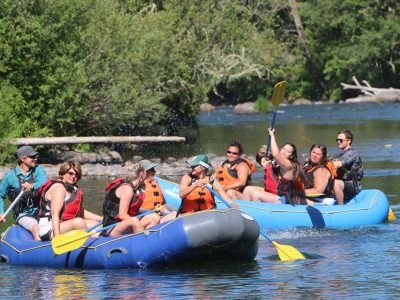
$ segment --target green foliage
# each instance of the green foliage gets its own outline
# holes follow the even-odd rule
[[[266,112],[270,111],[272,106],[271,102],[268,102],[266,98],[262,96],[259,96],[255,102],[254,105],[255,110],[259,111],[260,112]]]
[[[312,59],[306,58],[297,35],[290,8],[286,0],[256,1],[224,0],[185,1],[171,0],[122,0],[114,1],[92,0],[2,0],[0,4],[0,86],[2,108],[0,126],[0,163],[9,160],[15,148],[7,143],[11,138],[33,136],[169,134],[196,127],[196,117],[200,104],[206,101],[232,104],[259,99],[271,93],[273,85],[280,80],[289,80],[289,98],[304,97],[316,100],[325,99],[337,100],[343,97],[340,82],[349,82],[354,75],[377,86],[398,86],[400,61],[398,54],[400,39],[399,5],[396,1],[356,0],[339,1],[315,0],[298,3]],[[260,108],[265,104],[263,100],[258,100]]]
[[[381,1],[369,0],[365,1],[353,0],[341,1],[317,0],[302,3],[301,11],[308,41],[313,55],[314,64],[304,64],[303,74],[306,81],[318,83],[318,87],[307,86],[304,91],[305,96],[323,97],[340,99],[342,95],[340,82],[350,82],[352,76],[369,81],[371,85],[379,87],[398,86],[400,77],[396,70],[400,67],[400,59],[398,55],[398,50],[400,46],[400,4],[396,1]]]

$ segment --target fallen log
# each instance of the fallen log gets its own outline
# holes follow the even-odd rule
[[[363,80],[362,82],[364,85],[360,84],[356,77],[353,76],[352,78],[356,85],[347,84],[345,83],[341,83],[344,90],[351,89],[355,90],[359,90],[362,94],[367,96],[362,96],[354,98],[346,99],[346,102],[396,102],[400,101],[400,89],[388,88],[375,88],[370,85],[367,81]]]
[[[128,143],[142,143],[165,142],[184,142],[186,137],[172,136],[90,136],[84,137],[70,136],[68,137],[47,137],[25,138],[18,138],[11,140],[11,144],[18,145],[46,145],[69,144],[85,144],[90,143],[105,144]]]

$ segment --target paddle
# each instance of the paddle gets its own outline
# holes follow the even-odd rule
[[[87,232],[79,230],[73,230],[53,238],[51,242],[54,253],[57,255],[67,252],[72,251],[82,246],[86,241],[88,237],[96,233],[107,230],[114,227],[120,223],[119,221],[118,223],[112,224],[108,226],[104,227],[92,232]],[[162,209],[163,205],[158,205],[157,208],[138,215],[134,217],[140,218],[146,215],[153,213]]]
[[[86,230],[85,231],[85,232],[89,232],[101,225],[103,222],[104,221],[100,221],[100,222],[96,224],[91,227],[90,227]]]
[[[264,232],[260,230],[260,234],[268,240],[276,247],[278,254],[279,258],[283,261],[305,259],[305,256],[295,248],[289,245],[281,245],[271,239],[273,238],[270,237]],[[232,208],[232,206],[215,191],[208,185],[206,185],[207,189],[215,196],[224,203],[227,207]]]
[[[283,81],[279,82],[274,86],[272,98],[272,103],[274,107],[273,120],[272,118],[271,129],[275,128],[275,124],[278,108],[281,103],[282,103],[285,93],[287,85],[287,81]],[[267,150],[266,148],[265,157],[269,156],[268,155],[269,150],[270,148],[271,138],[268,134]]]
[[[10,212],[16,205],[22,196],[24,194],[25,190],[21,190],[21,191],[15,199],[11,204],[3,215],[2,217],[5,219],[6,219],[6,217]]]

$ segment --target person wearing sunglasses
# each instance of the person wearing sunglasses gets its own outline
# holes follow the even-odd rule
[[[334,204],[333,193],[334,179],[336,175],[335,168],[329,166],[332,164],[328,159],[326,146],[322,144],[315,144],[310,147],[309,157],[307,161],[303,163],[302,167],[305,175],[305,183],[304,188],[305,194],[323,194],[325,199],[321,201],[323,205],[324,204]],[[308,202],[308,204],[313,204],[313,202]]]
[[[255,171],[255,165],[249,160],[240,157],[243,153],[243,148],[241,144],[235,141],[230,144],[227,149],[226,154],[226,160],[221,163],[217,170],[217,178],[220,185],[222,189],[226,192],[229,197],[239,199],[241,193],[244,189],[249,183],[251,178],[251,174]]]
[[[264,147],[264,153],[259,153],[257,156],[257,161],[265,168],[264,181],[264,187],[256,186],[248,186],[244,189],[242,197],[245,200],[278,204],[294,203],[298,204],[302,200],[299,195],[304,194],[304,176],[297,158],[297,149],[295,145],[291,143],[285,143],[280,150],[279,148],[275,136],[275,129],[268,128],[271,139],[271,154],[265,157],[265,153],[266,149]]]
[[[356,195],[358,194],[361,189],[361,184],[360,182],[363,177],[363,167],[361,158],[356,150],[352,148],[353,138],[353,133],[349,130],[345,129],[338,132],[336,140],[339,148],[341,151],[339,155],[335,158],[333,162],[337,172],[337,177],[334,183],[334,192],[337,204],[343,204],[347,202]]]
[[[59,166],[59,176],[51,179],[41,186],[39,193],[40,197],[39,210],[39,235],[41,240],[47,241],[61,234],[75,229],[84,230],[101,221],[102,217],[86,210],[82,207],[83,199],[83,193],[81,189],[77,184],[82,176],[81,166],[79,162],[65,162]]]
[[[207,155],[200,154],[187,161],[191,168],[191,172],[182,176],[180,187],[180,191],[179,195],[182,199],[182,204],[177,213],[192,213],[203,210],[214,209],[216,205],[214,197],[210,190],[205,187],[209,183],[217,193],[234,207],[238,209],[237,205],[232,202],[230,198],[222,188],[218,181],[211,179],[212,167]]]
[[[32,233],[35,240],[40,240],[38,230],[38,223],[37,219],[38,207],[38,203],[39,199],[37,193],[39,187],[47,181],[48,177],[43,166],[37,164],[37,160],[39,153],[34,150],[31,146],[23,146],[17,149],[16,154],[18,165],[6,172],[6,173],[0,184],[0,222],[5,222],[5,218],[3,218],[4,210],[4,201],[7,197],[12,203],[23,189],[25,191],[13,210],[16,223]]]

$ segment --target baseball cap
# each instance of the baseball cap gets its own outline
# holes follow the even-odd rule
[[[17,159],[18,158],[19,158],[27,156],[35,156],[39,154],[39,153],[34,150],[31,146],[23,146],[16,150]]]
[[[143,164],[146,171],[151,169],[157,166],[158,164],[152,162],[148,160],[142,160],[139,162]]]
[[[190,160],[185,161],[192,166],[196,166],[200,165],[208,169],[212,169],[212,167],[209,160],[208,156],[202,154],[198,154],[200,155],[197,155]]]

